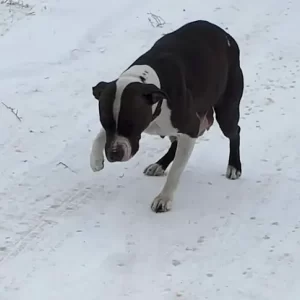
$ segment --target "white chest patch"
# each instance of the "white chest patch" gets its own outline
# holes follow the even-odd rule
[[[177,129],[173,127],[170,120],[171,112],[167,105],[166,100],[164,100],[161,107],[161,112],[159,116],[146,128],[145,133],[152,135],[168,136],[175,135],[179,132]]]

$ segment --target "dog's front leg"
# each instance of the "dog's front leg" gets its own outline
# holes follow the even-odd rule
[[[194,147],[197,138],[192,138],[185,134],[180,134],[177,139],[178,139],[178,143],[176,152],[174,160],[169,172],[166,182],[162,190],[158,196],[154,200],[151,205],[151,209],[155,212],[165,212],[171,209],[174,194],[179,184],[180,178],[186,166]]]
[[[104,129],[101,129],[99,133],[97,135],[93,142],[92,149],[90,155],[90,165],[91,169],[95,172],[97,172],[103,169],[104,167],[104,151],[106,140],[106,134]]]

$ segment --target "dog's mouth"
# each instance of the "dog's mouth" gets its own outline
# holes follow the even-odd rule
[[[109,162],[124,162],[130,160],[132,157],[132,149],[130,141],[126,138],[121,136],[117,136],[111,143],[106,152],[106,155]]]

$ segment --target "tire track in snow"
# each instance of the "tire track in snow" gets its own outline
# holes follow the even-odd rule
[[[93,196],[93,192],[91,187],[87,187],[83,190],[78,189],[70,191],[68,195],[60,195],[64,199],[55,204],[50,206],[42,211],[42,213],[35,219],[33,223],[23,236],[19,240],[15,241],[13,245],[9,246],[9,251],[3,255],[0,259],[0,266],[4,263],[9,259],[12,259],[23,252],[29,245],[37,243],[39,239],[40,233],[48,229],[57,225],[55,218],[62,217],[66,214],[71,210],[78,209],[82,205],[83,205]],[[46,199],[51,197],[45,197]]]

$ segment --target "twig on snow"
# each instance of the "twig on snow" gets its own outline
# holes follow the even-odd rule
[[[18,119],[21,123],[22,119],[18,114],[18,110],[15,109],[7,105],[3,102],[2,103],[3,107],[4,106],[14,114],[17,119]]]
[[[26,14],[27,16],[34,15],[35,15],[35,12],[30,12]]]
[[[63,168],[69,169],[71,172],[76,173],[76,172],[69,167],[69,166],[62,162],[58,162],[60,163],[57,163],[57,166],[61,165],[65,167]]]
[[[149,17],[148,18],[148,19],[150,23],[153,27],[158,27],[162,28],[166,23],[164,19],[161,17],[152,13],[149,13],[147,14],[151,16]]]

